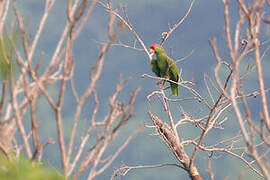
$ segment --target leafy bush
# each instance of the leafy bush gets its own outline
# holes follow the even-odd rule
[[[57,171],[51,168],[45,167],[43,163],[32,162],[23,157],[19,158],[14,158],[10,160],[4,157],[0,157],[0,179],[3,180],[19,180],[23,179],[30,180],[64,180],[64,177]]]

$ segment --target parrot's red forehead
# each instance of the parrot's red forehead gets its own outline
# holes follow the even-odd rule
[[[161,46],[157,44],[154,44],[149,48],[154,50],[156,47],[160,47]]]

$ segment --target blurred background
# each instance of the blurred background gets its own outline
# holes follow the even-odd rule
[[[209,44],[208,39],[217,38],[217,46],[220,54],[226,61],[230,62],[223,29],[224,23],[224,8],[221,1],[205,0],[201,1],[197,0],[194,5],[190,14],[184,22],[169,38],[164,44],[164,48],[171,57],[176,60],[188,55],[193,50],[192,55],[177,65],[181,69],[184,80],[192,81],[196,84],[194,88],[209,100],[204,80],[205,74],[213,78],[216,61]],[[135,115],[121,131],[118,140],[109,147],[114,150],[122,144],[128,135],[144,123],[153,125],[147,113],[147,96],[153,91],[159,89],[154,79],[142,78],[143,74],[153,75],[147,53],[117,46],[113,46],[109,51],[105,59],[104,70],[96,85],[101,104],[100,110],[97,115],[97,119],[103,119],[109,109],[108,101],[120,80],[120,74],[125,78],[131,78],[120,95],[123,100],[129,100],[129,92],[142,88],[136,99],[134,111]],[[190,5],[191,0],[113,0],[114,7],[120,4],[125,6],[131,23],[148,48],[152,44],[161,42],[161,33],[167,31],[185,15]],[[89,70],[97,59],[102,46],[99,44],[108,41],[107,28],[108,16],[103,7],[97,5],[89,19],[86,27],[75,42],[74,49],[74,56],[76,64],[75,73],[75,85],[80,96],[89,85]],[[178,163],[176,159],[158,136],[152,136],[155,130],[144,128],[142,133],[136,136],[105,173],[97,177],[98,180],[109,179],[114,171],[123,164],[131,166],[140,165],[150,165],[162,163]],[[51,58],[66,22],[66,1],[57,1],[50,14],[33,60],[37,62],[43,53],[43,69]],[[185,171],[175,167],[160,167],[162,168],[132,170],[123,178],[128,180],[151,179],[159,180],[168,179],[190,179]],[[212,166],[216,180],[226,176],[230,179],[237,179],[244,165],[239,160],[226,154],[220,153],[212,156]],[[17,2],[19,10],[25,18],[27,29],[30,34],[35,34],[44,10],[44,1],[28,0]],[[37,110],[41,136],[44,142],[50,137],[57,138],[54,113],[45,99],[40,99]],[[211,132],[202,144],[212,144],[223,138],[227,138],[239,131],[237,122],[232,112],[228,112],[229,120],[224,124],[224,128]],[[181,119],[180,106],[195,117],[199,117],[205,110],[201,104],[194,102],[175,103],[171,106],[175,120]],[[66,95],[63,115],[66,135],[70,130],[76,105],[70,87]],[[60,155],[57,145],[49,145],[45,150],[45,159],[50,164],[60,169]],[[206,171],[208,155],[201,151],[194,161],[204,179],[210,179]],[[88,101],[84,107],[79,126],[80,130],[84,132],[84,125],[90,122],[91,110],[95,105],[93,101]],[[199,129],[189,126],[178,129],[182,140],[198,135]],[[168,122],[167,116],[159,102],[157,98],[153,102],[153,110],[159,117]],[[246,81],[246,91],[257,86],[256,71],[252,71]],[[230,4],[231,16],[231,24],[235,26],[238,16],[238,5],[232,0]],[[135,38],[127,29],[120,37],[121,42],[132,46]],[[262,41],[270,38],[270,26],[262,25]],[[270,87],[270,68],[264,68],[265,87]],[[255,115],[262,111],[256,104],[258,98],[250,101],[252,111]],[[250,56],[241,65],[244,71],[248,65],[255,65],[254,59]],[[270,67],[269,56],[267,53],[263,62],[263,67]],[[254,179],[254,173],[248,170],[243,179]],[[192,95],[180,87],[180,97],[187,97]],[[51,94],[57,94],[58,86],[51,86],[49,90]],[[224,69],[223,79],[229,73]],[[191,153],[194,147],[192,145],[187,151]],[[10,22],[15,17],[9,16]],[[168,91],[168,97],[173,98]],[[77,142],[81,139],[78,135]]]

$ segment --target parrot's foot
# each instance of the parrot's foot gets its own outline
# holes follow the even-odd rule
[[[163,90],[166,90],[170,88],[170,86],[166,87],[164,87]]]
[[[160,89],[164,91],[170,88],[170,86],[166,87],[163,87]]]
[[[163,80],[158,80],[157,83],[157,85],[162,85],[160,84],[164,85],[165,83],[165,81]]]

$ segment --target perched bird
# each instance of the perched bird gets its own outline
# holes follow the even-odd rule
[[[169,57],[161,46],[157,44],[153,44],[150,48],[150,52],[152,56],[154,54],[156,55],[156,59],[152,59],[151,62],[151,67],[153,72],[159,77],[163,78],[167,78],[171,80],[176,82],[177,83],[170,82],[170,85],[172,93],[175,96],[179,96],[179,91],[177,81],[178,83],[179,78],[178,69],[176,64],[174,60]]]

